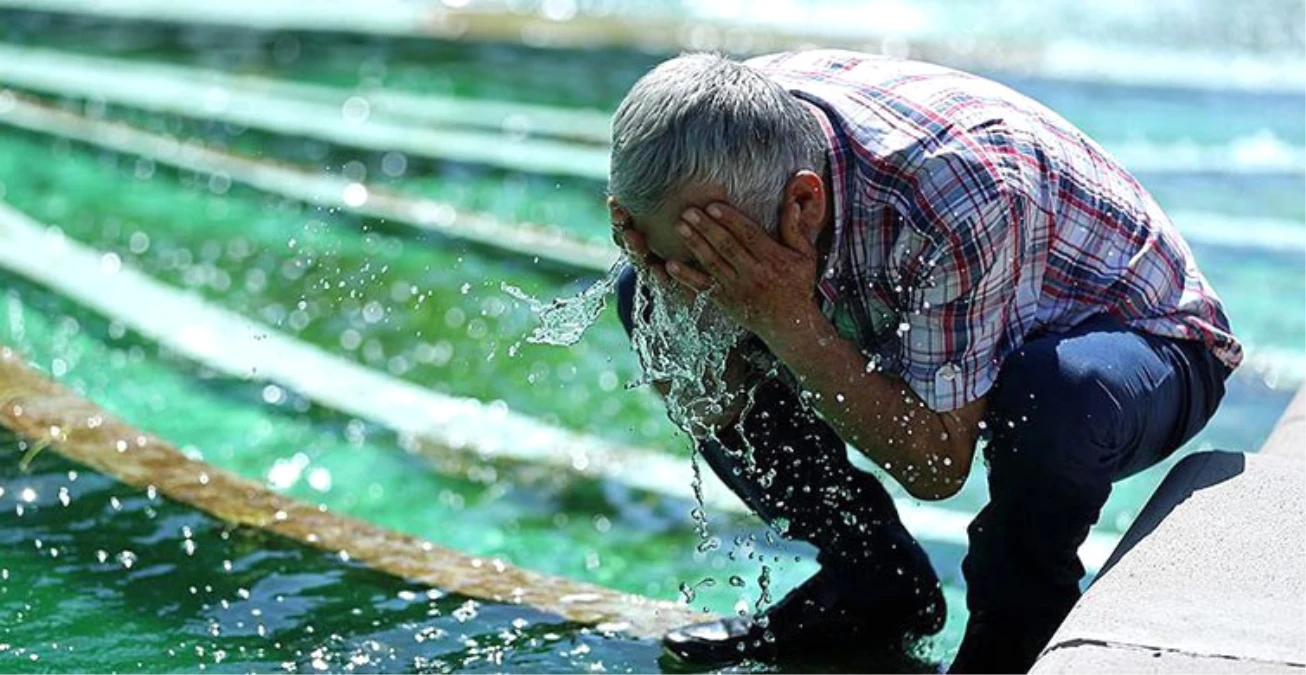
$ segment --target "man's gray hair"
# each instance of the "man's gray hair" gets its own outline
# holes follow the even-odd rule
[[[614,115],[609,192],[632,215],[646,215],[657,210],[677,191],[696,184],[721,184],[732,204],[774,233],[783,189],[793,174],[800,170],[825,171],[827,141],[818,124],[802,103],[776,82],[744,64],[713,54],[695,53],[668,60],[641,78],[629,92]]]

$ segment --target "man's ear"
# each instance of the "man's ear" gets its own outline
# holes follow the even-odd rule
[[[786,186],[781,208],[786,208],[795,202],[799,208],[799,225],[805,237],[814,244],[827,224],[827,208],[830,197],[820,174],[809,170],[803,170],[794,174]]]
[[[623,207],[620,204],[615,197],[609,196],[607,202],[610,214],[610,223],[614,226],[620,228],[630,227],[631,218],[630,213]]]
[[[633,220],[629,212],[623,207],[619,203],[615,197],[609,196],[607,202],[610,214],[611,234],[613,242],[620,248],[625,249],[626,245],[623,239],[625,231],[629,229],[633,226]]]

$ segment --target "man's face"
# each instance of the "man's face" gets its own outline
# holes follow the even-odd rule
[[[668,198],[662,208],[648,215],[633,219],[633,228],[644,236],[650,251],[655,257],[651,262],[664,263],[673,260],[698,270],[699,265],[679,234],[675,230],[675,226],[681,219],[682,214],[689,208],[694,206],[702,208],[715,201],[728,201],[724,188],[718,185],[702,185],[684,189]]]
[[[637,292],[634,310],[633,345],[646,381],[666,383],[668,411],[673,421],[686,430],[694,428],[695,408],[718,402],[727,390],[724,375],[729,352],[747,333],[705,296],[697,296],[673,281],[668,284],[658,283],[656,274],[640,273],[641,283],[648,294]],[[683,191],[667,200],[664,207],[651,214],[627,219],[625,224],[642,235],[649,251],[648,266],[660,265],[671,259],[695,268],[700,267],[674,227],[685,210],[693,205],[702,208],[714,201],[726,201],[723,188],[713,186]]]

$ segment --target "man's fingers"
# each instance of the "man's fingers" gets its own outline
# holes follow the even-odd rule
[[[686,265],[670,260],[666,265],[666,273],[680,283],[699,292],[705,292],[712,288],[715,280],[707,274],[693,269]]]
[[[707,207],[706,214],[717,222],[749,250],[752,251],[757,244],[771,240],[764,228],[758,224],[751,218],[729,204],[722,202],[714,202]]]
[[[684,221],[713,247],[720,256],[737,269],[746,269],[755,264],[758,258],[754,253],[746,230],[738,225],[731,226],[703,211],[692,207],[684,215]],[[735,230],[745,233],[742,238]]]
[[[714,202],[706,207],[706,213],[734,236],[738,240],[754,259],[760,260],[776,246],[776,241],[761,225],[738,209],[725,202]]]
[[[815,248],[802,231],[801,226],[801,208],[795,200],[783,207],[780,225],[781,240],[788,247],[805,256],[815,255]]]
[[[718,249],[716,245],[709,241],[699,227],[704,222],[701,218],[698,225],[683,221],[676,225],[677,231],[694,257],[712,277],[719,279],[734,279],[737,273],[736,268],[740,261],[730,257]]]

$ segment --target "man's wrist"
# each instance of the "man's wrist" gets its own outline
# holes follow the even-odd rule
[[[759,336],[775,356],[792,368],[813,350],[828,347],[831,341],[838,338],[837,332],[826,316],[813,304],[804,314],[794,318],[784,326],[779,327],[768,336]]]

